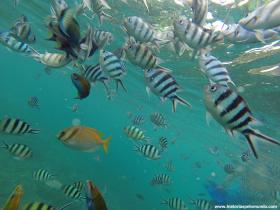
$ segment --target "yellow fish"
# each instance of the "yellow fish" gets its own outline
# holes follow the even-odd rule
[[[101,138],[105,135],[96,129],[82,126],[73,126],[68,128],[67,128],[60,132],[57,136],[57,137],[61,142],[70,147],[74,149],[79,150],[86,152],[94,152],[99,146],[103,146],[104,150],[107,155],[108,151],[108,145],[112,138],[112,136],[111,136],[104,140]]]
[[[10,196],[8,200],[6,202],[3,208],[3,210],[19,210],[20,202],[22,198],[23,194],[23,187],[20,185],[18,185]]]

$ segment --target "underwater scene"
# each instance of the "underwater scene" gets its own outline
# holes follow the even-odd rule
[[[0,58],[1,63],[0,126],[0,209],[7,210],[167,210],[258,209],[280,209],[280,68],[279,64],[280,44],[280,0],[0,0]]]

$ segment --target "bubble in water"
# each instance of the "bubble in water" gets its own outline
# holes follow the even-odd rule
[[[215,172],[211,172],[211,176],[214,177],[216,176],[216,173]]]
[[[80,119],[76,118],[72,120],[72,125],[75,126],[79,126],[81,123]]]

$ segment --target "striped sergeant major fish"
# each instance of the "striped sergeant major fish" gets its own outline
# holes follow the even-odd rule
[[[203,50],[201,50],[199,61],[201,71],[205,74],[211,84],[215,83],[221,85],[228,86],[229,83],[235,86],[234,82],[232,81],[226,68],[222,63],[221,61],[220,61],[215,57]]]
[[[249,150],[242,152],[242,153],[240,157],[243,162],[248,162],[250,159],[251,154],[250,150]]]
[[[81,181],[77,181],[72,184],[72,185],[80,191],[82,191],[84,187],[84,183]]]
[[[204,90],[204,101],[206,108],[213,118],[222,125],[229,134],[233,135],[235,131],[240,133],[244,135],[255,157],[258,158],[256,150],[253,143],[253,138],[257,137],[258,138],[271,143],[278,145],[280,145],[280,142],[268,136],[267,136],[252,128],[253,124],[257,122],[257,121],[253,116],[251,111],[248,106],[246,102],[236,91],[231,89],[228,87],[216,84],[206,86]]]
[[[3,208],[1,209],[6,210],[19,210],[20,208],[20,203],[22,199],[24,193],[22,185],[17,185],[16,187],[8,199],[5,203]]]
[[[191,104],[182,98],[177,95],[177,94],[181,89],[179,85],[175,79],[172,75],[165,71],[165,69],[159,68],[154,68],[156,69],[151,69],[145,70],[144,75],[147,86],[146,90],[147,90],[149,96],[150,91],[153,91],[152,92],[160,97],[163,102],[164,100],[168,99],[172,101],[172,109],[174,113],[176,111],[177,103],[179,103],[186,106],[191,107]]]
[[[102,69],[100,66],[100,64],[92,65],[83,65],[77,64],[76,66],[78,67],[81,72],[81,73],[90,83],[94,84],[97,82],[101,82],[104,86],[108,97],[110,97],[111,93],[110,94],[110,89],[108,85],[109,78],[106,74]]]
[[[168,205],[170,209],[179,210],[188,210],[188,209],[185,203],[182,199],[177,197],[172,197],[174,198],[169,198],[162,201],[162,204]]]
[[[172,160],[169,160],[165,165],[166,170],[170,172],[176,171],[175,170],[175,165],[174,165]]]
[[[30,158],[32,155],[32,151],[28,146],[24,144],[20,144],[16,143],[9,145],[4,142],[3,143],[2,147],[1,145],[0,148],[2,148],[7,149],[11,155],[13,155],[15,158],[24,159]]]
[[[100,49],[102,49],[108,44],[112,42],[113,38],[113,34],[110,32],[104,31],[97,29],[93,29],[93,38],[95,42]]]
[[[124,51],[127,59],[133,64],[143,69],[149,69],[157,67],[161,66],[159,65],[161,61],[160,60],[146,44],[142,44],[134,42],[130,40],[128,40],[125,45],[124,47]]]
[[[33,173],[33,178],[38,181],[42,181],[44,182],[49,180],[53,178],[55,176],[47,171],[48,170],[43,169],[39,169]]]
[[[69,198],[76,199],[74,200],[80,199],[84,198],[83,197],[80,190],[75,187],[76,186],[70,185],[65,185],[67,186],[63,186],[62,189],[64,194]]]
[[[135,126],[126,126],[124,129],[124,133],[130,138],[134,140],[140,140],[145,141],[150,140],[148,139],[150,138],[145,136],[145,132],[142,129]]]
[[[159,174],[155,176],[154,176],[152,180],[151,181],[151,185],[167,185],[171,184],[171,177],[169,175],[165,174]]]
[[[198,25],[203,26],[205,23],[207,17],[208,11],[208,0],[192,0],[192,4],[193,18],[192,22]]]
[[[24,15],[23,15],[17,19],[10,29],[10,34],[14,36],[17,40],[24,42],[28,44],[32,44],[35,43],[36,39],[36,37],[33,31],[32,30],[30,22],[29,22],[27,17]]]
[[[115,80],[116,84],[116,90],[118,90],[119,84],[127,93],[127,90],[124,85],[122,81],[122,78],[125,76],[126,72],[126,70],[123,61],[113,53],[109,52],[110,51],[101,50],[100,53],[99,62],[100,60],[100,66],[103,71],[113,80]]]
[[[255,10],[247,15],[246,17],[242,18],[239,22],[240,25],[248,29],[252,30],[267,29],[271,29],[275,27],[280,26],[280,0],[273,0],[267,4],[259,7]]]
[[[27,123],[19,119],[7,118],[9,117],[5,118],[0,122],[0,131],[7,134],[15,134],[19,135],[24,134],[37,134],[41,131],[39,129],[35,129],[33,128]]]
[[[168,142],[166,137],[160,137],[159,140],[159,144],[161,148],[161,152],[167,149],[168,145]]]
[[[160,152],[157,147],[153,146],[155,145],[147,144],[143,144],[145,145],[136,145],[135,151],[136,151],[140,153],[145,157],[151,160],[157,160],[161,158]]]
[[[141,42],[150,43],[154,44],[159,47],[160,44],[164,44],[170,42],[167,40],[163,40],[159,39],[157,33],[151,25],[146,22],[141,18],[136,16],[129,16],[131,17],[126,17],[123,22],[124,29],[126,33],[130,36],[134,37],[135,40]]]
[[[185,43],[190,47],[196,50],[203,48],[207,48],[206,47],[215,43],[223,41],[223,36],[221,33],[215,32],[211,30],[205,29],[198,25],[182,17],[181,17],[173,21],[174,30],[175,34],[181,41]]]
[[[107,2],[106,0],[83,0],[82,2],[82,6],[84,9],[85,10],[87,9],[91,11],[92,13],[97,14],[97,15],[99,19],[99,23],[102,24],[104,19],[106,18],[110,20],[113,20],[113,17],[110,15],[104,12],[104,10],[110,10],[111,8]]]
[[[132,120],[133,125],[140,125],[144,123],[145,121],[145,119],[143,115],[138,115],[134,116],[134,118]]]
[[[215,204],[211,201],[206,200],[202,199],[197,199],[199,200],[191,200],[191,203],[199,210],[214,210],[215,208]]]
[[[153,124],[157,127],[167,128],[166,127],[168,126],[167,121],[163,114],[158,112],[154,112],[150,115],[150,119]]]
[[[71,205],[74,203],[72,202],[67,203],[62,206],[58,208],[56,208],[53,206],[45,203],[39,202],[31,202],[33,203],[28,203],[24,206],[22,210],[61,210],[65,209]]]
[[[21,53],[25,55],[31,56],[35,54],[38,54],[38,52],[26,43],[22,42],[23,41],[19,41],[9,32],[0,32],[0,43],[1,43],[9,49],[13,51]]]
[[[68,10],[68,5],[65,0],[51,0],[51,6],[50,10],[52,15],[55,19],[58,19],[61,15],[62,11],[66,10],[67,8]]]

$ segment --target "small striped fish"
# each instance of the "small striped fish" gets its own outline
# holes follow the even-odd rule
[[[151,185],[167,185],[171,184],[171,179],[169,175],[165,174],[160,174],[155,176],[154,176],[151,182]]]
[[[135,151],[141,152],[140,153],[149,159],[154,160],[160,159],[161,158],[160,151],[153,145],[149,144],[145,144],[140,146],[138,145],[136,145]]]
[[[53,178],[54,176],[54,175],[49,173],[47,170],[43,169],[39,169],[33,173],[33,178],[38,181],[47,181]]]
[[[112,42],[113,38],[113,37],[112,33],[109,32],[96,29],[93,29],[93,37],[95,42],[101,50],[102,49],[107,45],[107,44]]]
[[[173,110],[174,113],[176,111],[177,103],[179,103],[186,106],[191,107],[191,105],[185,100],[177,95],[177,94],[181,89],[179,85],[173,76],[165,71],[164,69],[158,68],[156,69],[151,69],[145,70],[145,74],[144,74],[146,85],[147,83],[147,89],[148,95],[151,90],[154,94],[159,95],[162,100],[163,101],[169,98],[172,102],[172,106]]]
[[[29,97],[28,101],[28,105],[32,108],[39,108],[40,106],[39,105],[39,101],[38,97],[34,96],[30,96],[32,97]]]
[[[32,151],[27,145],[21,144],[17,144],[17,143],[9,145],[4,142],[3,144],[4,145],[0,147],[6,149],[14,156],[14,157],[23,159],[30,158],[32,155]]]
[[[81,191],[80,191],[75,187],[72,185],[66,185],[68,186],[63,186],[62,191],[63,189],[64,194],[68,197],[74,199],[78,199],[82,198],[81,193]]]
[[[40,130],[32,128],[30,125],[23,121],[19,119],[5,118],[0,122],[0,131],[7,134],[16,134],[18,135],[30,133],[28,134],[37,134],[41,131]]]
[[[75,182],[71,185],[76,188],[80,191],[82,191],[84,187],[84,183],[82,181],[79,181]]]
[[[204,25],[207,17],[208,9],[208,0],[192,0],[192,7],[193,15],[193,19],[192,21],[196,24],[202,26]]]
[[[206,86],[204,90],[204,102],[207,109],[216,121],[220,123],[230,134],[233,134],[233,131],[236,131],[244,135],[255,157],[258,158],[257,153],[252,141],[254,137],[270,142],[277,145],[280,145],[278,141],[268,136],[267,136],[252,128],[252,126],[257,120],[253,116],[246,102],[236,91],[231,89],[228,87],[215,84]]]
[[[145,132],[142,129],[135,126],[128,126],[124,128],[124,131],[126,135],[130,138],[134,140],[138,140],[147,141],[149,138],[145,136]]]
[[[32,202],[34,203],[29,203],[24,206],[23,209],[24,210],[54,210],[56,209],[52,206],[44,203],[36,202]]]
[[[171,208],[169,209],[178,210],[188,210],[187,206],[186,205],[183,200],[177,197],[173,197],[175,198],[170,198],[162,201],[162,204],[168,205]]]
[[[116,90],[118,90],[118,86],[121,85],[124,90],[127,91],[122,81],[122,79],[126,73],[125,67],[123,61],[114,54],[108,51],[102,50],[100,52],[99,62],[100,60],[100,66],[103,71],[112,79],[116,81]]]
[[[159,144],[161,148],[161,152],[162,151],[166,150],[168,146],[168,142],[166,137],[160,137],[159,140]]]
[[[221,61],[220,61],[215,57],[203,51],[201,51],[200,60],[199,58],[200,67],[201,71],[206,75],[210,82],[211,83],[216,83],[220,85],[228,86],[228,83],[235,85],[233,81],[231,79],[226,68],[225,67],[222,63]]]
[[[155,112],[150,115],[150,119],[153,124],[158,127],[166,128],[167,126],[167,121],[164,116],[164,115],[158,112]]]
[[[165,166],[166,170],[170,172],[171,172],[175,171],[175,167],[172,160],[171,160],[167,162]]]
[[[127,59],[133,64],[143,69],[149,69],[153,68],[158,67],[160,62],[158,58],[156,57],[152,51],[148,46],[144,44],[136,43],[129,41],[128,41],[125,46],[124,48]]]
[[[226,164],[224,166],[224,171],[228,174],[233,174],[235,171],[235,167],[230,163]]]
[[[10,32],[0,32],[0,43],[1,43],[5,46],[13,51],[21,53],[27,55],[31,56],[38,53],[38,52],[33,49],[32,47],[27,44],[23,42],[19,41],[10,34]]]
[[[213,202],[207,200],[201,199],[197,199],[199,200],[193,200],[191,201],[193,205],[195,205],[197,209],[202,210],[214,210],[215,208],[215,206]]]
[[[43,54],[37,53],[32,55],[33,59],[34,59],[39,62],[43,64],[47,67],[52,68],[61,68],[65,66],[71,62],[72,60],[72,59],[69,55],[57,53],[52,53],[46,52]]]
[[[134,118],[132,120],[133,125],[140,125],[144,123],[145,121],[144,116],[142,115],[138,115],[134,116]]]
[[[52,15],[55,19],[59,19],[59,18],[61,15],[62,11],[66,10],[69,7],[65,0],[51,0],[51,6],[50,10]]]
[[[178,20],[175,20],[173,24],[174,28],[175,35],[179,37],[180,40],[185,43],[192,48],[197,50],[198,49],[204,48],[212,44],[223,41],[223,36],[210,30],[206,30],[200,26],[193,23],[188,20],[183,18],[179,18]]]
[[[135,16],[129,16],[131,17],[126,17],[124,20],[123,25],[126,32],[130,37],[134,37],[136,41],[148,43],[152,43],[158,46],[160,43],[164,43],[164,40],[161,40],[157,38],[157,32],[153,29],[151,25],[145,22],[142,18]]]
[[[29,22],[27,17],[24,15],[23,15],[17,19],[10,29],[10,33],[18,40],[24,42],[28,44],[31,44],[35,42],[36,40],[35,34],[33,33],[30,22]]]

